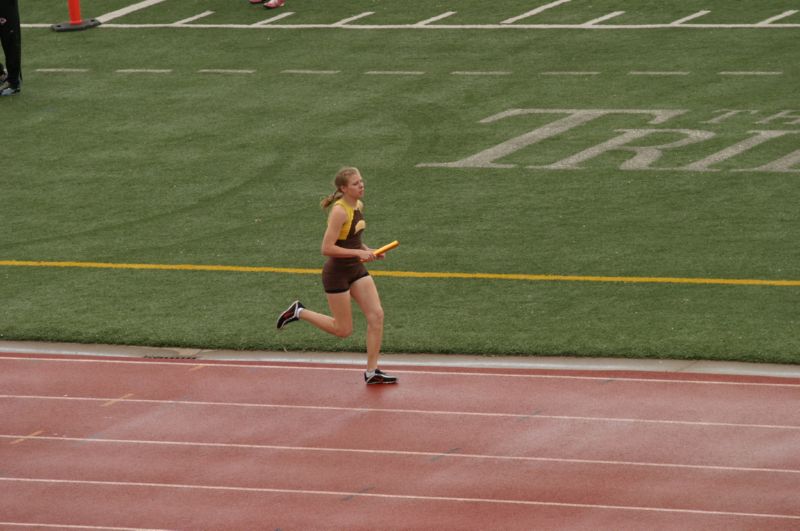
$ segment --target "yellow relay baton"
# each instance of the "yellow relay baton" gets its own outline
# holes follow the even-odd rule
[[[399,246],[399,241],[395,240],[390,243],[383,246],[378,249],[373,251],[373,254],[377,256],[385,253]]]
[[[374,250],[373,253],[376,257],[383,254],[390,250],[395,248],[399,245],[399,241],[396,240],[392,242],[383,246],[378,249]]]

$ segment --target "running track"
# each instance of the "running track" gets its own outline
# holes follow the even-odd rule
[[[366,529],[683,529],[800,529],[800,379],[642,372],[439,368],[403,366],[392,370],[402,379],[397,386],[364,386],[360,367],[298,363],[171,360],[31,354],[0,354],[0,528],[5,529],[218,529],[223,530]]]

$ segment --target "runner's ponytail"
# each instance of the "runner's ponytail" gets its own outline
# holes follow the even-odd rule
[[[321,200],[320,204],[323,209],[327,209],[333,203],[343,196],[343,193],[337,189],[336,191]]]

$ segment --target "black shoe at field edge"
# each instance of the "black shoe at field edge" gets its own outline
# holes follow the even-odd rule
[[[9,96],[16,94],[20,92],[20,85],[15,86],[8,82],[9,81],[5,81],[0,84],[0,97]]]

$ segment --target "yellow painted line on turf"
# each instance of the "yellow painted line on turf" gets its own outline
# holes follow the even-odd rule
[[[390,271],[372,270],[371,275],[378,277],[444,279],[492,280],[512,280],[521,281],[630,283],[634,284],[653,283],[708,285],[730,285],[800,287],[800,280],[741,279],[669,277],[621,276],[526,274],[500,273],[419,272],[409,271]],[[43,267],[66,268],[99,269],[200,271],[215,272],[240,272],[319,275],[322,269],[312,268],[290,268],[259,266],[241,266],[178,264],[147,264],[58,261],[34,261],[0,260],[0,266],[15,267]]]
[[[508,280],[543,281],[596,282],[637,283],[661,283],[694,284],[747,285],[770,286],[800,286],[800,280],[730,279],[696,278],[662,277],[606,276],[539,275],[531,274],[499,274],[477,273],[453,273],[374,271],[370,273],[375,276],[407,277],[414,278],[438,278]]]
[[[196,271],[241,272],[281,273],[290,274],[320,274],[322,269],[296,268],[286,268],[255,266],[196,265],[190,264],[149,264],[117,263],[61,261],[23,261],[9,260],[0,262],[0,266],[41,267],[115,269],[142,270],[163,270]]]
[[[9,443],[10,445],[14,445],[22,443],[29,439],[34,438],[40,435],[45,432],[42,430],[38,430],[26,436],[22,437],[21,437],[10,442]]]

